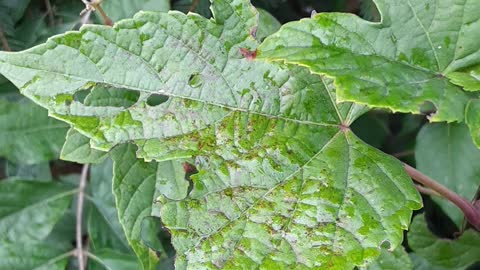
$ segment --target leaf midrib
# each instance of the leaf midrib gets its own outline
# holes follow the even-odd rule
[[[208,102],[190,97],[181,96],[166,92],[161,90],[157,92],[151,92],[141,88],[130,86],[120,84],[108,83],[104,81],[100,81],[92,80],[71,75],[47,70],[36,69],[28,67],[24,67],[19,65],[13,65],[18,67],[28,69],[50,73],[63,76],[69,78],[85,81],[85,83],[99,83],[107,85],[111,87],[115,87],[133,90],[150,94],[160,94],[176,98],[189,100],[209,105],[227,109],[231,111],[236,111],[258,115],[273,119],[285,120],[286,121],[303,124],[307,124],[321,126],[338,126],[338,124],[308,121],[304,120],[300,120],[292,118],[288,118],[276,115],[271,115],[264,113],[252,111],[242,108],[237,108],[230,106],[218,103]],[[36,97],[30,96],[34,99]],[[29,94],[23,92],[27,95]],[[336,107],[336,104],[333,105]],[[7,63],[11,65],[13,64]]]
[[[1,217],[0,221],[2,220],[21,213],[31,208],[37,207],[43,204],[62,199],[63,198],[73,194],[77,193],[79,189],[78,188],[67,191],[65,191],[61,193],[59,193],[54,196],[46,198],[42,198],[42,200],[37,201],[32,204],[27,205],[27,206],[15,209],[15,211]]]

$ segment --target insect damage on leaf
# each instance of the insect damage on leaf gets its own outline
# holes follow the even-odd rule
[[[240,53],[249,61],[254,61],[257,56],[257,50],[251,51],[245,48],[240,48]]]
[[[470,40],[480,35],[480,14],[472,10],[480,10],[480,1],[470,0],[454,5],[452,0],[422,1],[409,1],[377,0],[375,2],[383,19],[377,23],[366,21],[353,14],[331,13],[320,13],[311,18],[284,24],[279,31],[267,38],[259,48],[261,58],[306,66],[313,72],[334,77],[337,88],[337,97],[342,101],[350,101],[400,112],[418,113],[418,107],[427,100],[436,106],[438,112],[431,117],[431,121],[464,122],[466,105],[471,97],[460,87],[462,78],[458,73],[472,69],[480,64],[479,44]],[[451,74],[457,74],[456,80],[450,80]],[[436,8],[429,8],[434,1]],[[474,86],[470,80],[467,85]]]
[[[54,37],[44,44],[27,51],[13,54],[0,53],[0,71],[17,85],[25,95],[50,110],[50,114],[69,123],[90,139],[90,145],[106,150],[125,143],[132,155],[117,154],[116,194],[125,227],[131,231],[135,224],[127,213],[138,216],[153,215],[159,217],[172,234],[172,243],[176,250],[176,269],[250,268],[290,269],[300,265],[306,269],[351,269],[379,256],[382,242],[389,241],[393,248],[400,244],[413,210],[421,207],[420,199],[399,162],[370,147],[357,138],[347,127],[366,110],[363,106],[350,103],[337,103],[333,81],[301,67],[256,61],[258,43],[251,35],[251,29],[257,27],[258,13],[247,0],[213,1],[212,9],[215,19],[209,20],[194,14],[141,12],[132,19],[118,22],[114,27],[86,26],[80,31]],[[112,89],[129,89],[106,103],[90,104],[97,89],[87,94],[83,103],[72,97],[86,85],[99,82],[105,89],[98,96],[109,97]],[[152,206],[147,212],[138,213],[128,207],[132,199],[144,208]],[[138,240],[138,236],[132,233],[127,235],[131,244]],[[190,182],[185,180],[185,174],[197,171]],[[145,250],[136,246],[135,250],[140,257],[145,256]],[[195,167],[183,161],[195,158]],[[72,103],[57,102],[67,97]],[[135,158],[152,161],[148,164]],[[130,90],[139,93],[132,97]],[[123,106],[112,106],[114,102]]]
[[[188,163],[189,162],[185,162],[181,165],[183,166],[183,170],[185,171],[186,175],[189,175],[194,174],[198,172],[197,168],[192,164]]]

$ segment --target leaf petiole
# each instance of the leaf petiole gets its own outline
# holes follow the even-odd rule
[[[457,206],[464,214],[469,223],[477,230],[480,231],[480,210],[467,200],[431,178],[412,167],[404,163],[405,170],[410,177],[417,182],[434,191]]]

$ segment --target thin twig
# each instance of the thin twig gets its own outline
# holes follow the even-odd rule
[[[103,0],[81,0],[85,5],[86,6],[84,10],[80,13],[80,15],[84,15],[85,13],[93,11],[98,10],[104,21],[104,24],[107,25],[112,26],[113,24],[113,22],[107,15],[101,7],[100,4],[101,4]]]
[[[52,26],[56,23],[55,22],[53,11],[51,4],[49,0],[45,0],[45,5],[47,9],[48,19],[49,17],[49,26]]]
[[[83,14],[82,15],[80,22],[80,26],[87,24],[89,22],[91,14],[93,13],[91,12],[93,11],[89,10],[87,11]]]
[[[11,51],[11,48],[10,48],[7,40],[5,36],[1,27],[0,25],[0,41],[2,45],[2,47],[4,51]]]
[[[52,265],[62,260],[71,256],[75,256],[76,252],[76,250],[72,250],[68,252],[67,252],[49,260],[46,265]]]
[[[441,195],[437,192],[433,190],[420,185],[415,185],[415,188],[420,192],[427,195],[433,196],[437,196],[441,197]]]
[[[104,24],[107,25],[111,26],[113,25],[113,21],[110,19],[101,7],[99,4],[97,7],[96,5],[96,8],[101,15],[104,21]]]
[[[105,264],[104,261],[99,258],[95,255],[87,251],[85,253],[87,256],[88,257],[99,263],[103,265]]]
[[[85,270],[85,265],[83,245],[82,232],[82,223],[83,207],[85,192],[86,182],[87,182],[89,166],[87,164],[83,166],[80,178],[79,189],[77,199],[76,223],[76,239],[77,253],[76,251],[79,266],[78,270]]]
[[[193,0],[193,2],[189,10],[189,12],[194,12],[196,9],[199,3],[199,0]]]
[[[435,191],[444,198],[448,200],[457,206],[464,214],[469,223],[478,230],[480,231],[480,211],[475,208],[468,200],[464,198],[427,176],[422,173],[414,168],[404,163],[404,167],[407,173],[411,178],[425,186]]]
[[[391,155],[397,158],[406,157],[406,156],[410,156],[414,155],[415,152],[412,150],[405,150],[407,151],[396,152],[398,153],[394,153]]]

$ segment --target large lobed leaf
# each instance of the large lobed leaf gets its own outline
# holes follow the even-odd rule
[[[480,77],[477,70],[480,65],[480,47],[477,41],[480,36],[480,2],[476,0],[457,1],[451,0],[375,0],[382,18],[378,23],[366,21],[352,14],[323,13],[313,17],[284,25],[281,30],[266,40],[260,48],[259,57],[271,60],[280,60],[306,66],[314,72],[328,75],[334,77],[337,88],[337,96],[340,101],[352,101],[371,106],[386,108],[396,111],[417,113],[431,110],[435,113],[430,116],[431,121],[465,121],[465,106],[471,98],[478,96],[478,93],[468,93],[464,91],[480,91]],[[476,142],[480,147],[480,137],[478,131],[480,120],[468,121]],[[478,115],[479,111],[475,109],[470,113]]]
[[[214,19],[208,20],[197,15],[172,12],[166,14],[146,12],[137,14],[132,20],[121,21],[113,27],[85,26],[81,30],[52,38],[47,43],[24,52],[0,54],[0,71],[19,87],[24,94],[49,110],[50,114],[71,124],[80,132],[91,139],[91,145],[104,151],[123,143],[131,143],[114,150],[114,188],[119,215],[129,241],[147,269],[152,269],[158,259],[152,250],[144,247],[141,237],[141,221],[150,215],[157,215],[172,234],[173,245],[177,251],[176,269],[257,268],[298,268],[349,269],[373,260],[380,254],[382,244],[390,244],[392,249],[399,245],[410,220],[412,210],[421,207],[420,199],[399,162],[368,146],[354,136],[348,126],[366,109],[349,103],[337,105],[332,81],[309,72],[304,68],[251,61],[242,56],[241,49],[255,50],[258,44],[251,35],[257,27],[257,11],[245,0],[213,1]],[[195,164],[182,164],[185,170],[193,174],[191,192],[180,164],[186,159]],[[160,162],[146,163],[133,155],[136,145],[137,157]]]

